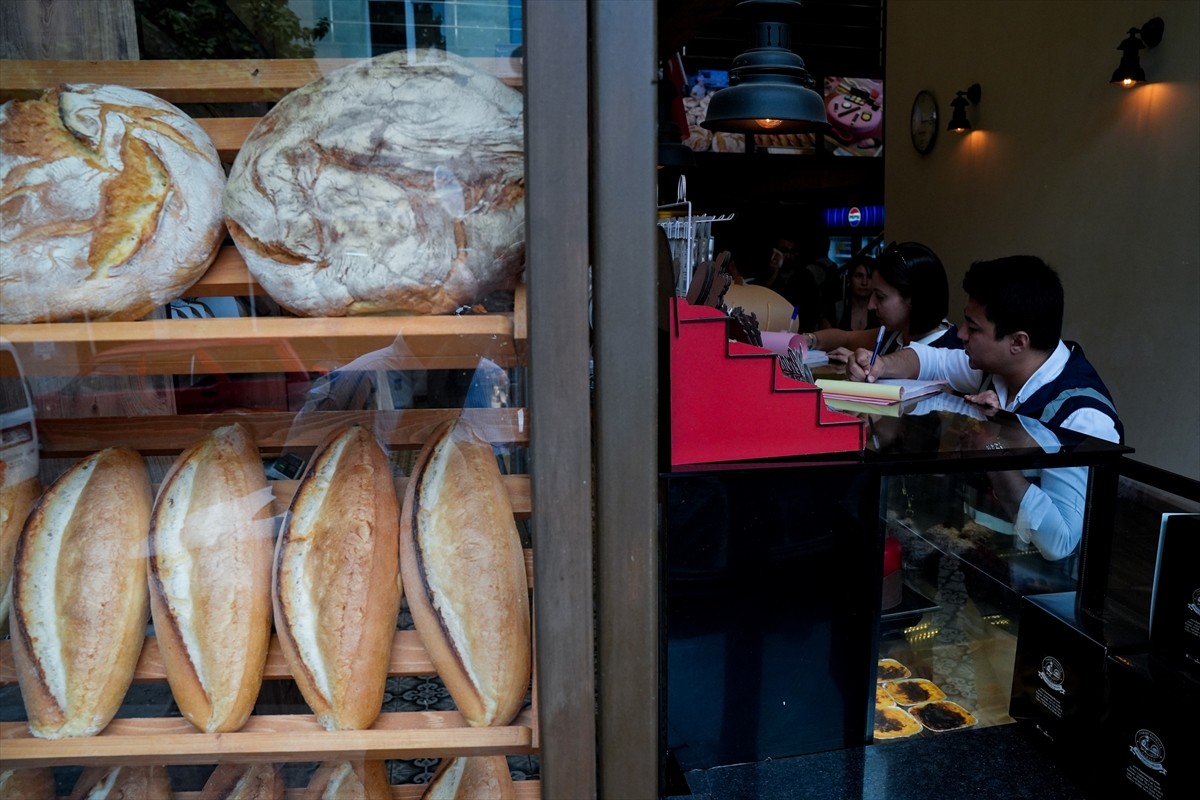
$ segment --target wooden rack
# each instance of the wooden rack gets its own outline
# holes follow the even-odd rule
[[[505,368],[527,364],[525,290],[516,290],[512,312],[442,316],[393,316],[330,318],[274,317],[5,325],[0,333],[12,345],[28,378],[92,375],[141,376],[261,372],[322,373],[376,350],[389,349],[389,368],[407,370],[470,369],[486,358]],[[65,765],[208,764],[223,762],[303,762],[345,758],[405,758],[481,754],[523,755],[539,752],[535,673],[532,705],[507,726],[470,728],[457,712],[384,712],[369,730],[329,732],[311,715],[253,715],[240,732],[201,734],[182,718],[117,718],[98,736],[63,740],[36,740],[21,722],[0,723],[0,769]],[[210,430],[236,420],[250,428],[265,458],[291,448],[315,447],[330,431],[354,421],[372,427],[390,448],[416,450],[441,421],[465,414],[492,443],[528,444],[528,418],[524,408],[462,410],[450,408],[385,411],[252,412],[194,415],[36,420],[42,457],[77,458],[110,445],[132,446],[145,455],[174,456]],[[143,89],[174,103],[269,102],[351,60],[281,60],[110,62],[84,61],[4,61],[0,76],[0,101],[34,97],[55,84],[79,82],[115,83]],[[227,243],[187,297],[264,295],[233,245]],[[415,631],[397,631],[388,674],[402,676],[437,674]],[[257,118],[247,117],[198,118],[213,139],[224,162],[231,163]],[[156,642],[149,636],[134,675],[137,682],[166,680]],[[504,477],[517,519],[530,517],[530,478],[519,474]],[[520,86],[520,63],[505,59],[475,59],[508,85]],[[291,678],[275,638],[268,654],[266,681]],[[272,480],[275,513],[285,511],[298,481]],[[16,683],[10,641],[0,642],[0,684]],[[517,798],[535,800],[540,796],[539,780],[517,782]],[[417,800],[423,786],[393,786],[393,798]],[[526,568],[532,588],[532,553],[526,551]],[[11,366],[0,371],[4,378],[16,373]],[[395,481],[402,496],[407,479]]]

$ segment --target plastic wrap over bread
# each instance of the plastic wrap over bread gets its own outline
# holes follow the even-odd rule
[[[519,711],[529,688],[531,672],[531,639],[528,588],[522,548],[510,500],[490,444],[477,437],[467,424],[452,421],[440,425],[422,449],[406,489],[401,520],[401,563],[412,620],[438,673],[465,719],[473,726],[507,725]]]
[[[32,735],[51,739],[98,734],[113,718],[129,687],[145,639],[148,617],[146,546],[152,498],[145,463],[139,453],[129,448],[106,448],[75,464],[52,484],[29,515],[15,551],[11,621],[14,663]]]
[[[465,60],[441,50],[397,51],[335,70],[286,96],[252,129],[231,170],[224,201],[229,230],[250,271],[275,301],[301,316],[337,316],[391,312],[439,314],[479,301],[493,291],[513,288],[524,265],[524,181],[523,100],[520,93]]]
[[[245,723],[258,696],[270,641],[271,619],[270,582],[274,544],[271,511],[272,498],[257,447],[244,426],[236,423],[216,429],[178,456],[161,485],[152,513],[149,572],[150,604],[158,644],[171,691],[183,715],[201,731],[212,732],[236,731]]]
[[[5,244],[0,252],[0,323],[77,320],[135,320],[181,296],[207,269],[216,256],[225,232],[222,205],[225,175],[216,150],[207,133],[183,111],[154,95],[124,86],[101,84],[72,84],[49,90],[39,99],[7,102],[0,109],[0,236]]]
[[[388,458],[371,431],[356,425],[340,429],[325,442],[301,479],[277,543],[272,584],[275,625],[284,654],[301,693],[325,729],[367,729],[380,714],[401,598],[398,552],[398,501]]]

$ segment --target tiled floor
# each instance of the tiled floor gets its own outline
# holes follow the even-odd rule
[[[664,796],[663,800],[974,800],[978,798],[1003,798],[1007,800],[1092,800],[1100,795],[1084,788],[1040,743],[1033,741],[1020,725],[1010,724],[757,763],[714,768],[684,774],[688,789]]]

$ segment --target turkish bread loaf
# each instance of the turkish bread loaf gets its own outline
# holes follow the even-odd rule
[[[8,631],[11,602],[11,587],[16,544],[28,514],[41,492],[41,485],[36,473],[26,475],[20,474],[20,464],[0,459],[0,637]],[[36,470],[36,458],[33,463]]]
[[[172,693],[183,715],[202,732],[238,731],[248,717],[259,694],[272,625],[270,582],[274,544],[271,511],[272,495],[256,445],[247,430],[237,423],[216,429],[181,454],[164,478],[154,505],[150,529],[149,562],[150,604],[158,646]]]
[[[301,796],[303,800],[386,800],[392,796],[385,762],[380,760],[350,762],[322,762],[314,772],[305,790]]]
[[[198,124],[175,106],[140,90],[106,84],[73,84],[47,91],[40,99],[9,102],[0,107],[0,289],[0,323],[77,320],[134,320],[181,296],[202,275],[215,257],[224,235],[222,200],[225,175],[213,142]]]
[[[267,763],[240,764],[236,763],[219,764],[210,775],[196,800],[285,800],[285,786],[283,777],[275,765]]]
[[[477,437],[465,423],[444,422],[423,447],[407,485],[401,517],[401,570],[415,627],[439,675],[468,724],[475,726],[507,725],[523,706],[531,678],[531,638],[528,589],[522,548],[509,497],[490,444]]]
[[[334,433],[314,458],[300,481],[277,543],[272,584],[275,626],[285,658],[304,698],[326,730],[367,729],[380,713],[401,600],[398,558],[398,501],[388,458],[371,431],[354,424]]]
[[[429,782],[420,800],[516,800],[516,790],[504,756],[460,756],[443,759],[436,776]]]
[[[113,767],[89,767],[82,772],[67,800],[171,800],[172,794],[168,771],[165,766],[117,766]]]
[[[337,316],[393,312],[440,314],[477,302],[493,291],[513,288],[524,265],[523,99],[519,92],[461,58],[442,51],[397,51],[341,68],[285,96],[252,130],[232,166],[224,199],[228,228],[251,273],[274,300],[296,315]]]
[[[14,664],[32,735],[50,739],[97,734],[112,720],[128,689],[145,639],[148,616],[146,545],[152,497],[144,461],[138,452],[127,448],[106,448],[77,463],[53,483],[32,511],[18,541],[14,564],[11,622]]]

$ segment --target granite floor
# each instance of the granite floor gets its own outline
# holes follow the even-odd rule
[[[789,758],[687,772],[669,781],[663,800],[965,800],[977,798],[1004,798],[1010,800],[1092,800],[1099,797],[1018,724],[1009,724]]]

